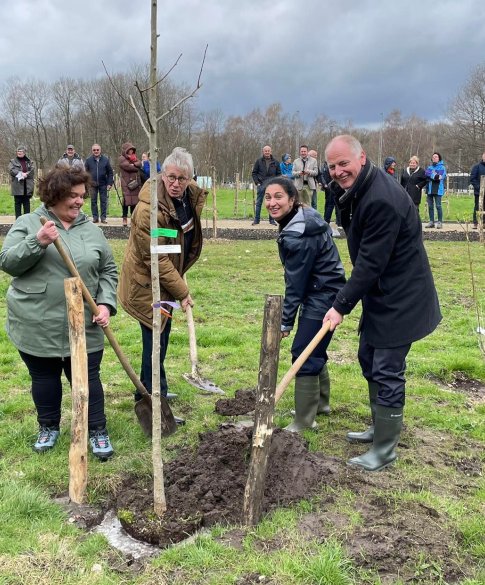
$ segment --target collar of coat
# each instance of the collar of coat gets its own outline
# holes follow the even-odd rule
[[[337,192],[337,201],[340,208],[344,208],[350,205],[351,201],[359,196],[359,192],[363,191],[367,185],[374,177],[377,172],[377,169],[371,161],[367,159],[366,163],[362,168],[353,185],[346,191],[341,188],[339,192]]]

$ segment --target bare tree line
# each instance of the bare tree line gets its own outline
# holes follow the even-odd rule
[[[176,146],[183,146],[193,153],[198,174],[209,175],[215,166],[218,181],[233,181],[237,172],[242,179],[249,179],[254,161],[260,155],[262,146],[270,144],[277,158],[288,152],[295,158],[300,144],[305,143],[318,151],[321,158],[326,144],[334,135],[350,132],[359,138],[371,159],[377,162],[390,155],[395,157],[400,168],[405,166],[412,154],[419,156],[423,165],[427,164],[433,151],[438,150],[443,156],[450,172],[468,172],[485,149],[485,63],[475,69],[464,86],[450,104],[444,122],[430,122],[415,116],[403,117],[399,110],[392,110],[384,117],[379,128],[356,128],[350,120],[343,125],[322,114],[309,123],[303,121],[298,113],[286,113],[279,103],[272,104],[264,110],[256,109],[243,116],[226,116],[222,110],[199,112],[195,101],[186,102],[171,115],[161,120],[159,130],[165,141],[160,147],[159,158],[163,159]],[[63,77],[54,82],[13,78],[5,83],[0,98],[0,169],[4,170],[19,144],[26,145],[30,157],[43,169],[51,167],[63,153],[67,144],[72,142],[83,157],[90,154],[91,145],[96,142],[101,144],[104,152],[116,161],[123,142],[132,141],[140,153],[148,148],[147,140],[133,110],[122,97],[131,94],[135,81],[148,82],[148,67],[137,66],[128,72],[90,80]],[[188,88],[165,79],[157,89],[158,111],[164,111],[187,93]]]

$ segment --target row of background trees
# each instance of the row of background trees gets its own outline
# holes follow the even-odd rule
[[[442,153],[450,172],[468,172],[485,149],[485,63],[478,66],[450,104],[443,122],[430,122],[416,116],[404,117],[398,109],[382,115],[382,123],[378,129],[357,128],[350,120],[344,124],[332,120],[323,113],[310,123],[303,122],[298,113],[285,113],[279,103],[272,104],[264,111],[257,108],[244,116],[227,116],[220,110],[198,112],[196,100],[189,100],[160,122],[159,134],[163,139],[159,154],[161,161],[176,146],[184,146],[193,154],[198,175],[208,175],[216,168],[218,181],[233,181],[237,172],[242,179],[249,179],[254,161],[260,155],[262,146],[270,144],[276,157],[288,152],[293,156],[297,155],[299,144],[304,143],[317,150],[322,158],[325,146],[332,137],[341,133],[351,133],[358,137],[370,158],[379,164],[385,156],[394,155],[400,168],[405,166],[412,154],[419,156],[423,164],[428,164],[431,153],[436,150]],[[19,144],[25,145],[40,169],[46,169],[53,165],[65,150],[65,145],[72,142],[83,157],[89,155],[92,143],[98,142],[116,165],[122,143],[128,140],[136,145],[139,153],[147,149],[146,136],[126,98],[131,94],[141,111],[138,93],[134,88],[135,81],[147,84],[148,68],[134,66],[130,71],[99,79],[86,80],[63,77],[52,83],[38,80],[21,80],[14,77],[5,83],[0,96],[0,169],[5,169]],[[186,85],[176,85],[167,78],[158,87],[158,111],[165,111],[190,91]]]

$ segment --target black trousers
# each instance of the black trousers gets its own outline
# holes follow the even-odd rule
[[[322,327],[322,319],[309,319],[300,317],[298,323],[297,329],[291,350],[293,363],[298,358],[309,343]],[[312,352],[297,374],[296,377],[309,376],[315,376],[319,375],[328,358],[326,351],[334,333],[329,331]]]
[[[59,427],[61,416],[62,390],[61,376],[63,371],[70,384],[72,380],[70,359],[38,357],[19,351],[20,356],[28,368],[32,381],[32,397],[37,410],[37,416],[39,424],[55,428]],[[106,424],[106,419],[104,411],[104,393],[100,378],[100,366],[104,350],[88,354],[88,383],[89,391],[88,414],[88,425],[89,429],[105,428]]]
[[[404,407],[405,401],[405,383],[406,357],[412,345],[410,344],[392,348],[376,348],[367,343],[364,330],[360,336],[358,356],[364,377],[370,382],[375,382],[379,387],[377,399],[377,404],[388,407],[395,408]]]
[[[140,323],[142,334],[142,359],[140,380],[149,393],[152,394],[152,362],[153,340],[153,333],[152,329]],[[160,392],[162,396],[166,396],[168,391],[168,385],[164,366],[164,362],[168,347],[171,328],[171,319],[168,319],[164,329],[161,333],[160,338]],[[135,394],[135,400],[141,400],[141,395],[137,390]]]
[[[136,205],[129,205],[131,206],[125,205],[123,203],[122,210],[122,216],[123,218],[127,218],[128,216],[128,210],[130,210],[130,216],[132,216]]]
[[[30,196],[26,195],[20,196],[14,196],[15,216],[17,218],[24,214],[30,213]],[[22,206],[23,208],[23,213],[22,212]]]

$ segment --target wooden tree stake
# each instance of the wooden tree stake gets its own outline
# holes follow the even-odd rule
[[[480,178],[479,200],[478,209],[478,216],[479,240],[482,245],[484,242],[484,209],[485,185],[485,177],[483,174]]]
[[[280,328],[282,311],[282,297],[278,295],[267,295],[265,303],[263,327],[261,346],[258,384],[255,413],[255,422],[253,432],[252,449],[247,482],[244,495],[243,514],[243,520],[245,525],[255,525],[260,521],[267,466],[273,430],[273,421],[275,401],[275,394],[279,357],[279,351],[281,336]]]
[[[215,167],[212,167],[212,194],[213,204],[212,208],[213,216],[213,230],[212,237],[217,240],[217,203],[216,180],[216,172]]]
[[[235,187],[234,208],[234,216],[237,217],[238,213],[238,200],[240,184],[239,181],[239,173],[236,173],[235,180]]]
[[[87,484],[87,456],[88,416],[88,396],[89,398],[87,355],[85,335],[84,307],[81,282],[79,278],[64,279],[64,284],[67,307],[71,358],[72,384],[72,408],[71,441],[69,456],[69,496],[72,501],[78,504],[83,503]]]

